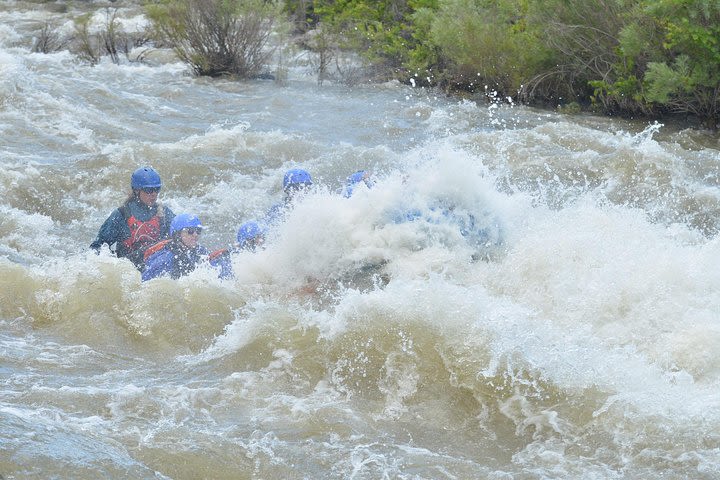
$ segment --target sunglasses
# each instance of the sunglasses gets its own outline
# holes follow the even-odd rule
[[[194,234],[198,234],[198,235],[202,232],[202,228],[200,227],[186,227],[188,228],[184,228],[183,231],[191,235]]]
[[[141,189],[144,193],[148,194],[152,193],[156,193],[160,191],[161,189],[161,187],[146,187]]]
[[[293,192],[308,189],[312,186],[312,183],[294,183],[296,184],[291,184],[286,187],[285,190],[287,192]]]

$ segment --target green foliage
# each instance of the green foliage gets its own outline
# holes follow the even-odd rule
[[[433,22],[435,18],[437,6],[433,5],[432,7],[421,6],[412,14],[411,19],[413,26],[413,47],[409,52],[405,65],[407,71],[412,73],[419,78],[426,79],[421,83],[432,84],[439,81],[445,69],[440,48],[429,40]]]
[[[407,79],[411,75],[428,83],[466,90],[489,87],[503,96],[514,96],[530,102],[592,104],[606,113],[656,115],[668,112],[688,112],[699,116],[710,126],[717,126],[720,94],[720,0],[315,0],[311,10],[323,25],[331,28],[342,47],[360,52],[370,62]]]
[[[672,111],[691,113],[700,117],[710,128],[716,128],[720,122],[720,2],[709,0],[659,0],[648,4],[646,13],[656,19],[661,28],[665,58],[659,61],[649,63],[647,72],[644,79],[647,93],[646,99]]]
[[[640,13],[638,14],[633,14],[631,21],[622,28],[619,33],[619,57],[628,62],[632,61],[635,65],[642,65],[648,61],[656,61],[662,59],[662,39],[654,20]]]
[[[689,65],[689,58],[686,56],[679,56],[672,67],[664,63],[654,62],[649,64],[645,77],[648,87],[645,94],[648,100],[662,104],[668,104],[674,95],[692,93],[691,71]]]
[[[273,53],[268,41],[280,15],[280,10],[277,4],[260,0],[163,0],[146,6],[146,11],[154,26],[158,37],[170,45],[181,60],[189,64],[197,75],[217,76],[229,74],[247,78],[259,75]]]
[[[453,82],[471,86],[476,82],[490,85],[495,89],[506,91],[513,87],[512,67],[516,62],[516,56],[519,50],[504,21],[497,12],[489,12],[477,6],[474,0],[443,0],[435,20],[432,24],[430,35],[431,42],[438,46],[447,62],[450,76]]]
[[[515,96],[525,83],[544,68],[551,61],[550,53],[538,39],[537,32],[527,27],[527,2],[510,0],[498,1],[468,0],[441,0],[431,24],[429,39],[431,44],[437,47],[441,64],[445,66],[445,81],[470,89],[490,87],[504,96]]]
[[[703,58],[720,64],[720,2],[711,0],[657,0],[649,3],[647,9],[649,14],[663,23],[665,32],[665,45],[668,50],[686,53],[695,58]]]
[[[637,75],[633,64],[628,64],[623,56],[620,41],[623,31],[631,22],[631,13],[638,2],[634,0],[599,0],[595,1],[581,0],[531,0],[529,6],[529,22],[540,40],[552,54],[554,63],[542,78],[554,80],[549,90],[563,97],[587,101],[592,95],[590,82],[600,82],[610,88],[616,80]],[[626,36],[632,39],[631,31],[627,29]],[[610,97],[596,95],[595,98],[605,99]],[[604,103],[604,108],[608,108],[611,103]],[[595,93],[598,85],[594,85]]]
[[[407,76],[408,72],[419,65],[426,66],[424,59],[431,57],[429,52],[422,47],[421,42],[423,37],[416,34],[413,16],[417,10],[432,6],[435,0],[346,0],[342,1],[318,0],[314,6],[314,11],[328,30],[333,31],[339,40],[340,47],[358,52],[373,66],[382,68],[385,72],[385,76]]]
[[[593,23],[593,29],[601,30],[605,40],[594,40],[581,34],[568,37],[573,43],[584,45],[581,49],[568,50],[556,41],[556,47],[567,55],[585,60],[576,65],[590,65],[587,83],[594,89],[590,99],[606,112],[656,114],[669,111],[697,114],[706,124],[714,127],[718,122],[720,83],[720,3],[715,0],[643,0],[616,3],[622,8],[603,12],[609,17],[600,24]],[[561,13],[558,17],[567,21]],[[597,55],[589,55],[592,49]]]
[[[314,10],[314,4],[312,0],[285,0],[284,5],[284,11],[288,14],[296,32],[299,33],[303,33],[317,26],[319,21],[319,17]]]
[[[636,76],[629,74],[628,76],[622,77],[617,77],[614,81],[592,80],[587,83],[593,88],[593,92],[590,98],[591,102],[594,106],[602,108],[602,110],[608,113],[619,113],[623,114],[638,113],[646,115],[651,113],[651,108],[643,102],[642,84]]]

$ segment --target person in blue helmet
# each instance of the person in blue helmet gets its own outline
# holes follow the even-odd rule
[[[230,253],[237,253],[245,251],[255,252],[262,248],[264,244],[266,227],[253,219],[242,224],[239,228],[237,234],[237,242],[228,248],[222,248],[211,252],[209,258],[213,261],[222,257],[229,258]]]
[[[243,223],[239,228],[237,234],[237,242],[235,250],[238,251],[246,251],[255,252],[263,246],[265,241],[265,227],[261,224],[253,220],[251,220]]]
[[[207,262],[211,265],[219,269],[219,278],[228,278],[232,277],[231,265],[226,254],[211,258],[208,250],[199,244],[199,237],[203,228],[200,220],[195,214],[183,213],[176,216],[173,220],[170,227],[170,238],[155,245],[147,251],[146,260],[146,267],[142,273],[142,282],[162,276],[167,276],[176,279],[188,274],[203,262]]]
[[[313,184],[311,176],[306,170],[297,168],[288,170],[284,175],[283,180],[283,187],[284,197],[282,201],[277,203],[270,208],[265,216],[264,223],[269,224],[273,224],[278,222],[286,211],[290,208],[294,199],[300,194],[307,191]]]
[[[368,189],[374,185],[370,178],[371,173],[364,170],[360,170],[352,174],[347,177],[345,185],[342,191],[342,195],[346,198],[351,197],[354,191],[359,185],[362,181]]]
[[[160,204],[158,196],[163,184],[159,175],[152,167],[146,166],[137,169],[131,174],[130,184],[131,190],[126,200],[118,209],[114,210],[102,225],[95,240],[91,243],[90,247],[98,252],[103,245],[108,245],[111,251],[121,258],[128,258],[141,272],[144,267],[144,252],[148,247],[169,236],[169,227],[175,215],[169,208]]]

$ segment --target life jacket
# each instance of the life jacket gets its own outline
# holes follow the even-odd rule
[[[144,260],[147,264],[148,259],[155,254],[166,249],[173,253],[171,267],[169,273],[171,278],[176,279],[188,274],[194,270],[199,264],[205,261],[209,261],[214,267],[213,262],[220,260],[220,270],[219,278],[223,279],[232,277],[232,271],[230,265],[225,260],[229,258],[230,249],[225,248],[216,250],[209,254],[204,247],[199,247],[202,251],[194,250],[190,251],[178,250],[173,246],[172,239],[165,239],[145,249]]]
[[[224,248],[213,251],[208,256],[209,261],[212,261],[220,257],[225,254],[229,254],[229,249],[225,248]]]
[[[143,222],[130,214],[128,207],[121,207],[121,211],[126,221],[130,231],[130,237],[126,239],[123,243],[128,252],[142,250],[155,243],[159,240],[161,229],[161,220],[159,215],[155,215],[148,220]]]
[[[161,250],[165,248],[171,239],[166,239],[149,246],[144,252],[144,261],[147,261],[149,257]],[[211,261],[215,260],[225,254],[229,254],[229,249],[224,248],[213,251],[208,256],[208,260]]]
[[[145,249],[143,256],[143,260],[147,263],[148,258],[159,251],[165,248],[170,241],[170,239],[165,239],[154,244]]]

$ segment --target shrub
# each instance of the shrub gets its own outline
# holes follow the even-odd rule
[[[79,57],[93,64],[98,63],[102,54],[100,51],[97,40],[90,32],[90,26],[93,14],[89,13],[76,18],[74,25],[76,34],[75,38],[77,46],[74,49]]]
[[[73,39],[71,49],[81,58],[93,64],[97,64],[103,56],[109,56],[114,63],[119,63],[121,53],[130,61],[130,53],[133,48],[141,46],[147,43],[147,37],[142,34],[129,34],[124,31],[117,20],[117,9],[107,8],[105,12],[105,23],[94,33],[92,28],[93,13],[88,13],[75,19],[75,35]],[[146,52],[142,52],[133,60],[141,60]]]
[[[378,77],[385,78],[407,78],[412,56],[419,44],[419,40],[414,33],[413,15],[417,10],[434,4],[435,0],[351,0],[344,2],[337,2],[330,0],[321,0],[316,2],[314,12],[321,19],[325,29],[337,38],[339,48],[359,52],[365,61],[378,72],[382,72]]]
[[[646,100],[672,111],[697,115],[709,128],[717,129],[720,123],[720,5],[717,1],[689,0],[661,0],[648,3],[647,12],[656,21],[663,35],[665,59],[650,62],[644,78]]]
[[[516,15],[502,9],[502,5],[474,0],[442,0],[430,29],[430,41],[439,48],[442,63],[447,66],[446,80],[464,88],[474,89],[479,86],[484,89],[486,85],[504,96],[514,96],[529,74],[531,59],[540,57],[541,53],[531,42],[527,42],[527,33],[522,25],[518,25]]]
[[[32,51],[35,53],[43,53],[45,54],[55,52],[63,49],[67,45],[68,40],[61,37],[56,28],[52,25],[46,22],[41,29],[38,35],[34,40]]]
[[[634,65],[624,63],[620,48],[620,36],[624,28],[632,20],[628,15],[634,7],[636,0],[548,0],[531,2],[530,11],[530,21],[540,40],[554,54],[554,65],[546,73],[556,81],[556,94],[571,99],[586,100],[593,95],[596,102],[606,111],[612,111],[617,106],[614,102],[621,100],[625,103],[620,109],[632,107],[627,103],[635,101],[630,97],[626,97],[623,92],[616,97],[615,91],[610,92],[618,79],[634,76]],[[591,85],[590,82],[599,82]]]
[[[292,24],[296,33],[305,33],[316,26],[318,24],[319,18],[314,12],[313,0],[285,0],[284,3],[285,8],[284,9],[288,14]]]
[[[720,111],[720,4],[713,0],[630,0],[589,2],[581,0],[549,0],[535,3],[535,24],[546,24],[543,41],[558,54],[558,69],[562,69],[573,90],[591,98],[592,102],[608,113],[655,115],[665,112],[691,113],[697,115],[709,126],[716,128]],[[586,84],[593,89],[591,93],[581,91]]]
[[[672,111],[698,115],[709,127],[718,128],[720,109],[720,1],[714,0],[314,0],[311,9],[313,22],[319,18],[333,38],[334,53],[343,48],[360,52],[369,63],[408,81],[408,73],[426,84],[440,84],[449,88],[467,90],[490,88],[503,97],[512,96],[529,103],[590,104],[606,113],[628,115],[657,115]],[[315,51],[326,53],[319,60],[319,72],[325,72],[329,63],[328,44],[321,44]],[[307,6],[304,0],[292,0],[300,6]]]
[[[280,14],[279,5],[261,0],[164,0],[147,6],[147,12],[159,36],[171,46],[180,59],[190,65],[195,74],[209,76],[236,75],[242,78],[251,78],[259,75],[275,51],[269,47],[269,40]]]
[[[331,62],[338,58],[337,35],[330,33],[322,24],[311,32],[307,33],[303,40],[303,46],[314,53],[316,61],[314,66],[318,76],[318,85],[322,85],[325,79],[331,78],[329,70]]]

